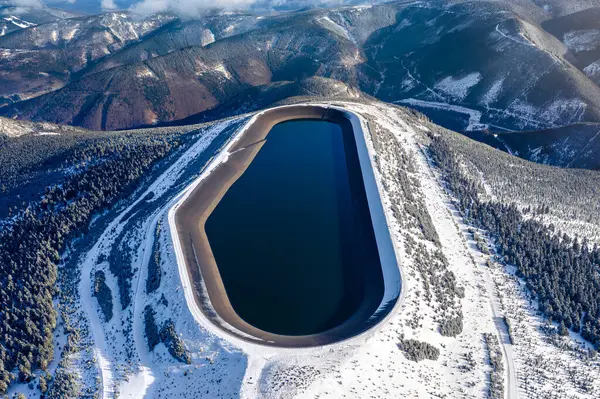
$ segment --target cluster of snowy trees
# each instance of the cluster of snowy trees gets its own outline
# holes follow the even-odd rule
[[[528,288],[538,299],[540,311],[552,320],[563,324],[567,328],[580,333],[597,347],[600,347],[600,248],[596,245],[592,246],[585,240],[574,239],[554,229],[531,218],[525,219],[516,205],[481,200],[476,182],[463,173],[455,153],[445,140],[444,135],[431,136],[430,154],[433,160],[441,170],[449,188],[458,199],[458,207],[470,223],[487,231],[495,242],[495,249],[506,263],[516,266],[518,270],[518,276],[524,279]]]
[[[149,261],[148,268],[148,276],[146,282],[146,292],[149,293],[153,292],[159,288],[161,280],[162,273],[161,264],[161,259],[160,244],[159,240],[161,229],[161,224],[160,220],[157,224],[155,231],[152,255]]]
[[[418,362],[424,360],[438,360],[440,353],[439,349],[432,345],[426,342],[419,341],[414,339],[404,339],[402,337],[398,345],[399,349],[401,349],[408,360]]]
[[[489,333],[484,333],[483,336],[487,351],[488,359],[491,368],[489,386],[489,398],[494,399],[504,399],[504,364],[502,358],[502,354],[498,338],[495,334]]]
[[[183,341],[176,331],[174,323],[172,319],[168,319],[163,323],[161,328],[159,330],[156,318],[156,312],[150,305],[146,305],[144,311],[145,333],[149,350],[152,352],[157,345],[162,342],[166,347],[173,358],[183,363],[190,364],[192,359],[190,353],[185,346]]]
[[[106,283],[106,277],[104,271],[100,270],[95,272],[94,281],[93,294],[97,299],[105,321],[107,322],[111,320],[113,315],[113,305],[112,294],[110,289]]]
[[[415,267],[422,282],[423,298],[435,313],[434,320],[438,325],[439,332],[445,336],[458,336],[463,331],[463,318],[461,302],[464,297],[464,288],[459,285],[453,272],[449,270],[449,264],[442,251],[439,237],[426,205],[417,174],[414,156],[399,141],[393,132],[382,126],[374,118],[368,118],[368,125],[376,155],[377,166],[383,177],[382,182],[390,196],[392,211],[404,234],[407,254],[413,258]],[[416,314],[409,323],[416,328],[420,324]],[[421,117],[411,112],[411,117]],[[433,243],[433,249],[427,242]]]

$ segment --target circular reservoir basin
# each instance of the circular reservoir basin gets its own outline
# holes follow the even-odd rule
[[[195,301],[212,322],[244,339],[280,346],[310,346],[335,342],[363,332],[383,318],[395,303],[398,296],[387,296],[382,262],[372,218],[353,126],[343,112],[322,107],[277,107],[258,116],[229,150],[230,156],[198,185],[176,212],[176,224],[190,279],[195,285]]]

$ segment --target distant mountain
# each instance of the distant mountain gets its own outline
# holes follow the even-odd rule
[[[593,81],[600,85],[600,6],[562,17],[546,21],[542,25],[544,29],[563,42],[569,50],[568,58],[576,67],[580,69]]]
[[[0,78],[0,97],[0,102],[9,103],[33,97],[62,87],[71,80],[71,75],[99,59],[120,50],[128,44],[138,40],[173,19],[173,16],[157,15],[142,19],[121,13],[108,13],[100,15],[57,20],[49,23],[15,31],[0,38],[0,50],[3,55],[0,59],[0,68],[3,72]]]
[[[0,36],[3,36],[11,32],[41,24],[47,23],[61,19],[72,18],[76,16],[76,14],[61,10],[46,7],[42,8],[32,7],[17,6],[7,3],[6,4],[0,3]]]
[[[206,14],[203,18],[194,20],[176,18],[152,32],[141,40],[134,42],[115,53],[102,58],[81,71],[78,76],[87,75],[119,66],[130,64],[168,54],[176,50],[194,46],[205,46],[219,40],[232,36],[241,34],[261,27],[261,22],[265,20],[255,15],[232,13]]]
[[[168,16],[156,16],[139,21],[122,12],[52,23],[6,36],[0,40],[0,47],[12,49],[4,62],[5,82],[24,82],[29,75],[28,88],[40,82],[31,100],[17,102],[0,110],[6,116],[79,125],[95,129],[117,129],[181,119],[219,106],[252,87],[315,76],[339,80],[386,101],[415,106],[440,123],[458,130],[480,129],[535,130],[584,121],[600,121],[600,88],[566,60],[567,48],[536,25],[524,20],[505,5],[487,2],[447,5],[438,2],[420,3],[395,2],[387,4],[324,10],[315,10],[264,17],[243,14],[215,13],[194,21],[184,21]],[[6,96],[22,88],[4,84]],[[29,97],[19,92],[20,99]]]
[[[415,108],[437,123],[502,148],[497,139],[476,132],[554,132],[578,134],[579,128],[556,128],[600,122],[600,91],[593,66],[600,55],[595,47],[600,1],[567,2],[557,1],[540,3],[524,0],[510,2],[488,1],[436,1],[414,2],[406,1],[328,9],[316,8],[295,12],[257,15],[247,12],[206,11],[203,15],[186,19],[169,14],[158,14],[141,18],[125,11],[57,20],[12,32],[0,38],[0,115],[19,119],[76,125],[91,129],[124,129],[133,127],[198,122],[266,106],[290,95],[334,94],[336,84],[343,91],[371,95],[381,100]],[[538,134],[507,135],[507,144],[526,159],[534,159]],[[593,161],[569,161],[551,153],[539,161],[559,165],[595,165]],[[560,138],[551,136],[548,147]]]
[[[580,123],[572,125],[540,131],[529,132],[507,133],[496,135],[498,140],[503,144],[510,153],[534,162],[563,167],[574,168],[582,168],[600,170],[600,123]]]
[[[81,78],[60,89],[39,97],[2,108],[3,113],[21,118],[73,124],[86,127],[95,126],[99,129],[116,129],[182,119],[194,114],[212,109],[250,88],[265,85],[278,81],[298,80],[316,75],[328,76],[342,80],[352,80],[345,62],[356,62],[357,50],[349,41],[340,39],[328,33],[316,23],[306,22],[292,26],[283,20],[268,29],[235,36],[218,41],[206,47],[190,47],[144,61],[110,69]]]

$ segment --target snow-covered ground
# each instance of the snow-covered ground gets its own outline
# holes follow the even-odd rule
[[[594,50],[600,46],[600,30],[594,29],[589,30],[584,30],[572,31],[565,34],[563,38],[563,41],[567,47],[571,50],[575,52],[591,51]]]
[[[458,101],[464,100],[467,96],[471,88],[477,85],[482,80],[482,75],[476,71],[465,76],[459,77],[448,76],[436,83],[434,88],[440,91]]]
[[[582,397],[586,396],[578,386],[578,373],[598,373],[598,365],[579,358],[578,351],[564,349],[549,341],[539,328],[542,322],[523,292],[520,282],[498,265],[492,268],[484,265],[488,258],[475,247],[469,227],[465,226],[421,147],[424,132],[431,130],[432,126],[397,108],[378,103],[366,104],[337,102],[336,106],[349,110],[359,119],[365,133],[365,143],[374,165],[374,173],[402,276],[402,298],[384,321],[361,336],[325,347],[295,349],[267,347],[239,340],[211,323],[197,308],[191,296],[191,285],[178,257],[178,242],[173,239],[173,209],[191,184],[228,156],[227,146],[210,160],[207,155],[212,143],[227,133],[231,136],[236,120],[219,123],[205,129],[188,149],[179,155],[133,203],[112,220],[81,262],[80,302],[82,319],[90,326],[92,355],[86,358],[94,361],[92,371],[79,369],[80,382],[98,390],[102,398],[122,397],[189,398],[207,397],[284,398],[346,397],[359,398],[417,397],[478,398],[488,395],[491,369],[483,333],[492,333],[500,339],[506,372],[503,379],[509,397],[537,397],[530,387],[538,387],[546,392],[558,386],[567,393]],[[435,280],[426,283],[416,247],[430,256],[440,253],[447,259],[447,269],[464,292],[462,299],[451,300],[450,306],[462,313],[463,332],[455,337],[440,335],[441,303],[435,298],[428,297],[428,291],[437,289]],[[191,357],[189,364],[175,360],[162,342],[149,352],[145,333],[144,310],[147,304],[154,308],[157,326],[170,319]],[[122,242],[132,255],[131,304],[122,311],[117,280],[111,272],[106,258],[113,247]],[[429,215],[439,238],[438,244],[428,241],[409,217],[395,212],[396,207],[410,201],[421,203]],[[113,316],[109,322],[104,321],[96,298],[92,296],[94,272],[104,271],[113,299]],[[440,350],[439,359],[416,362],[407,359],[399,346],[401,340],[411,338],[428,343]],[[145,292],[149,260],[152,255],[155,237],[159,242],[161,275],[160,288],[150,293]],[[396,183],[400,168],[405,170],[413,198],[402,196],[403,188]],[[507,325],[498,321],[506,316],[513,324],[514,345],[506,341]],[[207,170],[193,162],[202,155],[210,162]],[[382,146],[378,136],[392,139],[390,147]],[[550,364],[560,365],[563,369],[551,370]],[[156,236],[158,222],[163,227]]]

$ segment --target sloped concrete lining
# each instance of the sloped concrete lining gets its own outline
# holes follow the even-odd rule
[[[294,105],[268,109],[253,116],[236,134],[195,185],[190,186],[189,190],[172,209],[175,223],[172,228],[178,241],[175,247],[179,249],[193,289],[194,302],[207,319],[225,331],[243,340],[265,345],[284,347],[304,347],[319,346],[341,341],[363,333],[383,320],[393,308],[401,295],[401,275],[373,167],[374,160],[368,150],[365,138],[366,133],[358,116],[342,108],[323,105]],[[382,270],[384,285],[383,295],[372,296],[367,294],[356,312],[343,323],[322,333],[299,336],[278,335],[261,330],[247,323],[238,316],[230,303],[204,228],[206,220],[230,187],[244,172],[259,151],[272,127],[281,122],[295,119],[320,119],[339,124],[342,128],[353,132]]]

